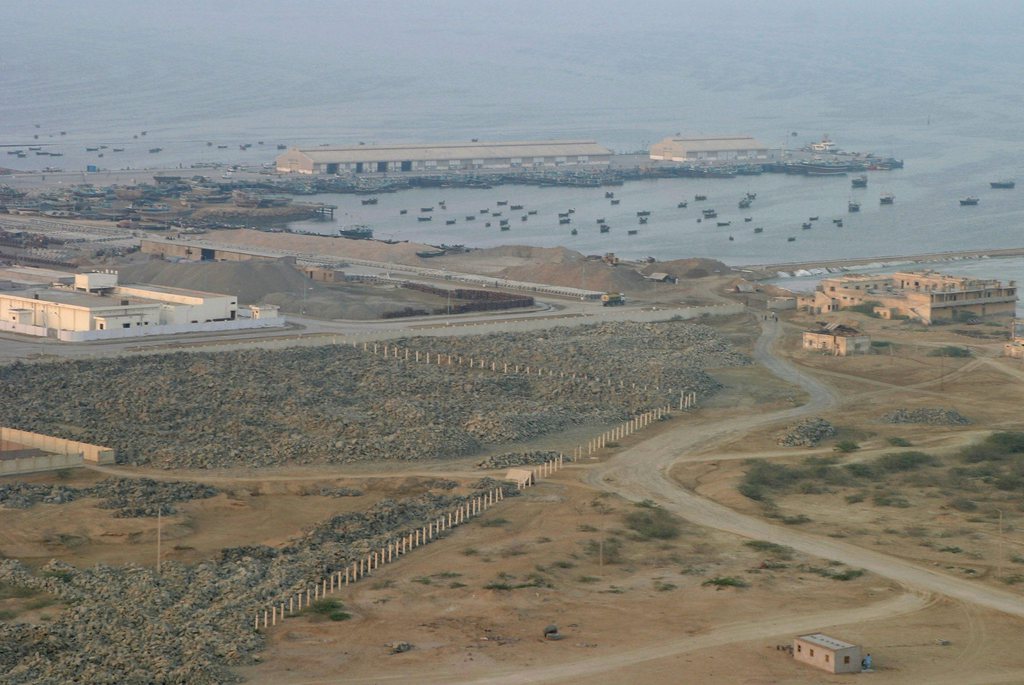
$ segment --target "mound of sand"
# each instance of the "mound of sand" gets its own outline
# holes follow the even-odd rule
[[[282,261],[208,262],[184,262],[178,263],[155,260],[149,262],[120,268],[120,281],[125,282],[145,283],[238,295],[240,305],[263,302],[268,295],[276,293],[289,293],[301,295],[304,288],[312,288],[311,296],[324,288],[306,278],[293,267]]]
[[[648,264],[643,267],[642,272],[646,275],[658,272],[667,273],[671,276],[681,279],[691,279],[731,273],[732,269],[722,262],[713,259],[699,258],[689,258]]]

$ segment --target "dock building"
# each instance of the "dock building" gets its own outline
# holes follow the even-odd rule
[[[332,174],[438,173],[460,171],[538,170],[571,167],[607,167],[613,152],[591,140],[554,140],[550,141],[444,143],[419,144],[365,145],[337,147],[291,148],[277,157],[276,166],[279,172],[310,174]]]
[[[954,321],[975,318],[1004,318],[1008,320],[1015,315],[1018,296],[1015,281],[1010,281],[1006,284],[994,279],[982,279],[942,274],[932,271],[872,275],[855,274],[823,279],[814,292],[798,297],[798,307],[815,315],[869,305],[873,314],[886,319],[905,318],[931,324],[937,321]]]
[[[74,284],[0,292],[0,330],[45,337],[52,337],[65,341],[80,341],[153,335],[263,327],[283,324],[283,319],[275,316],[275,308],[262,308],[258,316],[240,318],[236,296],[154,285],[119,285],[116,271],[74,274]]]
[[[650,147],[649,155],[652,160],[691,163],[735,162],[752,163],[768,160],[770,156],[768,148],[753,138],[746,136],[735,136],[733,137],[668,137]]]

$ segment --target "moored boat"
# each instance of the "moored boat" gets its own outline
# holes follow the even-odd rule
[[[860,203],[853,201],[848,201],[848,211],[851,213],[855,213],[860,211]]]
[[[1004,180],[996,181],[990,183],[990,187],[993,189],[1011,189],[1015,188],[1015,180],[1005,179]]]
[[[894,205],[895,196],[891,193],[883,193],[880,197],[880,205]]]
[[[854,188],[867,188],[868,178],[866,175],[861,175],[851,180],[851,186]]]
[[[973,206],[978,205],[980,201],[978,197],[972,196],[968,196],[970,197],[961,198],[958,203],[962,206]]]

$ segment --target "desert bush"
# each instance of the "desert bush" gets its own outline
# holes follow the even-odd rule
[[[908,440],[904,438],[896,436],[888,438],[889,445],[900,447],[909,447],[913,444]]]
[[[860,449],[860,445],[851,440],[843,440],[836,443],[834,449],[839,452],[845,453],[849,453]]]
[[[962,358],[971,357],[972,353],[969,348],[949,345],[932,350],[928,354],[929,357],[943,357]]]
[[[904,452],[885,454],[873,461],[873,466],[878,470],[889,473],[910,471],[926,465],[934,466],[940,463],[936,457],[919,451],[908,451]]]
[[[749,583],[739,578],[728,576],[723,577],[716,577],[708,579],[702,582],[702,586],[729,587],[734,587],[741,588],[748,587]]]
[[[793,558],[794,550],[790,547],[763,540],[747,540],[744,545],[753,549],[770,554],[775,558],[788,560]]]
[[[637,510],[625,515],[625,524],[639,536],[644,539],[658,539],[663,540],[677,538],[681,529],[679,518],[663,509],[649,506],[642,503],[637,505]]]

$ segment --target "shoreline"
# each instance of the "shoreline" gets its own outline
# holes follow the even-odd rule
[[[817,260],[801,262],[787,262],[752,265],[730,266],[737,272],[745,275],[753,280],[765,280],[779,278],[792,278],[810,275],[815,275],[814,270],[821,270],[823,275],[833,270],[845,271],[857,267],[876,267],[896,266],[903,264],[916,264],[1024,256],[1024,247],[1009,248],[950,251],[904,255],[893,255],[830,260]],[[798,274],[799,270],[811,273]]]

